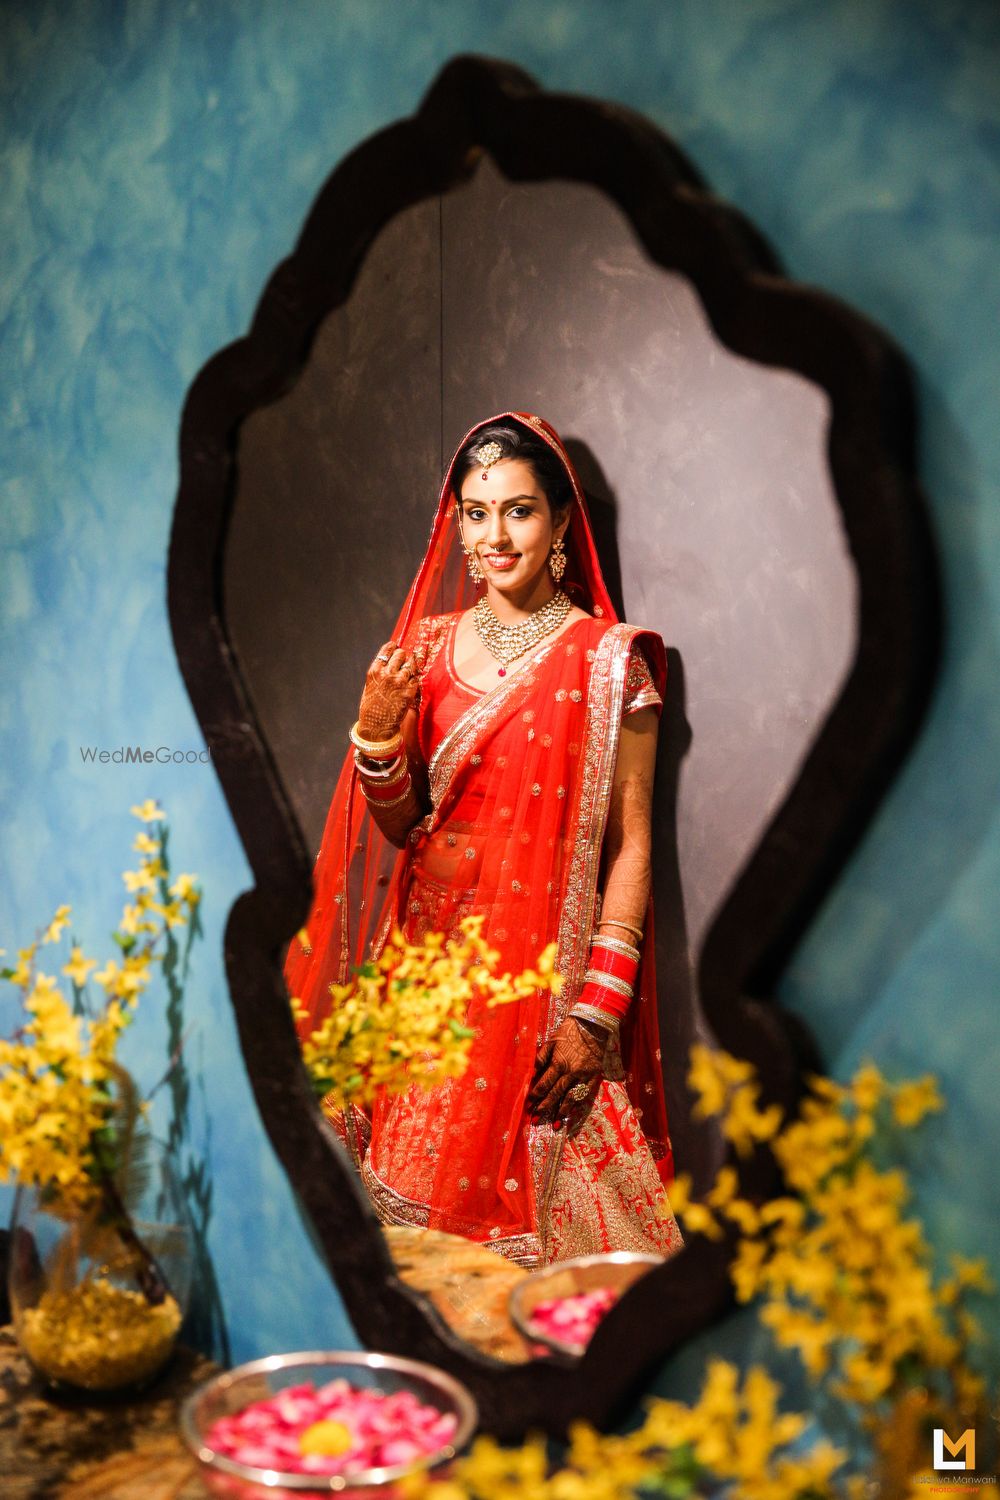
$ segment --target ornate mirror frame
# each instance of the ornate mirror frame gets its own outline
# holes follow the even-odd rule
[[[597,187],[624,212],[651,261],[691,278],[719,340],[740,356],[799,372],[826,392],[830,400],[829,467],[858,579],[860,617],[856,657],[846,683],[792,788],[712,924],[697,973],[702,1010],[721,1046],[758,1064],[767,1097],[794,1102],[804,1067],[817,1065],[807,1037],[771,999],[780,970],[848,856],[916,733],[932,685],[940,635],[939,591],[930,534],[914,474],[914,416],[909,377],[902,357],[879,330],[832,297],[787,281],[760,235],[736,210],[714,198],[675,146],[650,123],[620,106],[544,92],[520,70],[493,60],[463,56],[446,65],[417,114],[367,139],[336,168],[319,194],[296,247],[269,280],[248,335],[216,354],[195,379],[185,404],[180,439],[181,473],[168,568],[169,613],[180,667],[257,883],[232,907],[225,935],[225,962],[243,1054],[266,1131],[309,1218],[359,1337],[371,1347],[430,1360],[465,1380],[478,1400],[486,1429],[511,1436],[531,1425],[559,1434],[577,1416],[605,1424],[619,1412],[648,1368],[728,1307],[727,1246],[696,1238],[676,1257],[638,1283],[598,1330],[585,1357],[571,1368],[544,1361],[505,1365],[477,1353],[454,1335],[425,1300],[399,1281],[368,1201],[310,1095],[282,982],[281,953],[309,912],[312,860],[253,708],[224,623],[223,556],[236,488],[240,423],[293,386],[324,316],[345,301],[370,244],[392,215],[465,182],[484,150],[512,182],[567,179]]]

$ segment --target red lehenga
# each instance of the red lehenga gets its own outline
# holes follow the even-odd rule
[[[530,427],[560,455],[574,487],[575,505],[566,540],[569,563],[563,586],[592,617],[574,622],[486,693],[471,688],[455,674],[451,643],[460,612],[473,597],[452,523],[449,467],[427,553],[393,637],[429,646],[429,661],[421,682],[418,736],[432,806],[399,854],[381,837],[358,790],[351,756],[336,787],[317,864],[309,948],[292,941],[285,976],[314,1025],[329,1002],[328,985],[383,945],[395,924],[413,941],[433,930],[458,935],[457,925],[468,913],[485,915],[484,935],[512,973],[532,965],[545,945],[555,940],[563,993],[498,1007],[474,1006],[467,1020],[476,1032],[468,1071],[430,1091],[417,1087],[378,1103],[369,1117],[356,1108],[335,1120],[382,1222],[423,1226],[464,1235],[527,1265],[609,1250],[676,1251],[681,1235],[662,1198],[673,1173],[658,1046],[652,908],[649,904],[637,992],[586,1125],[573,1139],[524,1113],[538,1045],[559,1026],[581,990],[600,898],[601,854],[623,713],[661,700],[665,673],[664,645],[657,635],[617,622],[598,565],[582,491],[562,444],[548,424],[527,413],[502,413]]]

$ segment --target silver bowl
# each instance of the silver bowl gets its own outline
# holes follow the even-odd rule
[[[469,1442],[479,1420],[476,1404],[466,1388],[446,1373],[421,1362],[378,1353],[307,1351],[264,1357],[218,1375],[192,1393],[180,1410],[181,1437],[200,1464],[200,1479],[211,1493],[229,1500],[282,1500],[282,1496],[339,1495],[345,1500],[356,1494],[374,1500],[372,1492],[381,1488],[383,1497],[394,1482],[413,1472],[446,1464]],[[421,1401],[457,1417],[457,1426],[452,1442],[438,1452],[404,1465],[374,1468],[350,1476],[291,1473],[243,1465],[214,1450],[205,1439],[214,1422],[288,1387],[310,1381],[320,1386],[335,1378],[344,1378],[357,1387],[378,1389],[389,1394],[408,1389]]]
[[[664,1256],[629,1252],[614,1252],[577,1258],[554,1263],[530,1274],[514,1287],[508,1298],[508,1308],[512,1321],[526,1340],[564,1357],[576,1359],[583,1354],[586,1346],[569,1343],[535,1329],[531,1321],[533,1311],[538,1304],[550,1299],[608,1288],[622,1295],[637,1280],[664,1262]]]

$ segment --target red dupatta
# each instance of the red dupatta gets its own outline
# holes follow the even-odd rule
[[[536,1045],[567,1013],[582,983],[598,900],[601,846],[608,812],[630,645],[640,635],[661,694],[666,663],[660,638],[618,623],[602,578],[585,503],[575,471],[554,429],[532,414],[507,412],[471,428],[455,455],[479,428],[511,417],[548,443],[563,461],[575,499],[566,541],[568,564],[562,586],[594,618],[574,623],[488,694],[467,688],[468,707],[435,739],[434,700],[444,686],[455,688],[450,635],[455,615],[475,598],[453,522],[452,463],[444,480],[428,547],[391,638],[430,641],[433,656],[422,684],[420,739],[428,766],[432,808],[401,854],[386,843],[368,814],[348,752],[335,790],[316,867],[309,949],[292,941],[285,976],[314,1026],[324,1012],[330,982],[344,982],[352,966],[380,949],[395,921],[415,940],[430,927],[450,931],[467,911],[487,912],[486,935],[512,971],[531,964],[548,941],[556,940],[564,990],[556,1006],[539,999],[469,1017],[478,1034],[468,1074],[429,1093],[415,1089],[375,1107],[366,1181],[382,1217],[490,1239],[505,1252],[530,1261],[543,1254],[546,1207],[562,1153],[563,1133],[527,1121],[522,1112]],[[649,909],[638,993],[621,1038],[626,1085],[665,1181],[671,1173],[658,1047],[652,913]],[[360,1165],[363,1142],[354,1140]]]

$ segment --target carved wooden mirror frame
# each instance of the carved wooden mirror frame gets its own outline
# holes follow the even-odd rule
[[[468,56],[447,64],[417,114],[369,138],[339,165],[320,192],[293,254],[276,267],[247,336],[216,354],[194,381],[182,415],[180,484],[169,555],[169,611],[179,663],[257,883],[232,907],[225,936],[225,961],[243,1054],[267,1133],[306,1212],[359,1336],[371,1347],[427,1359],[450,1370],[473,1389],[487,1429],[510,1436],[532,1425],[560,1433],[574,1416],[605,1424],[621,1409],[647,1368],[728,1307],[727,1247],[699,1239],[639,1283],[603,1323],[584,1358],[571,1369],[544,1362],[503,1365],[474,1351],[449,1330],[426,1301],[399,1282],[368,1201],[311,1097],[281,981],[281,954],[309,911],[312,860],[253,708],[225,627],[222,560],[236,488],[237,437],[244,418],[294,385],[323,317],[346,299],[369,246],[393,214],[465,182],[484,150],[512,182],[564,179],[597,187],[624,212],[651,261],[690,277],[718,337],[737,355],[799,372],[826,392],[832,408],[827,459],[858,577],[860,620],[853,669],[795,783],[714,921],[703,948],[698,976],[701,1005],[720,1045],[759,1064],[767,1096],[793,1102],[804,1065],[816,1065],[807,1038],[770,999],[781,968],[847,857],[915,734],[933,679],[939,633],[937,574],[926,519],[914,476],[914,421],[909,378],[902,358],[880,331],[830,296],[789,283],[752,224],[710,194],[678,149],[649,122],[619,106],[545,92],[511,65]]]

